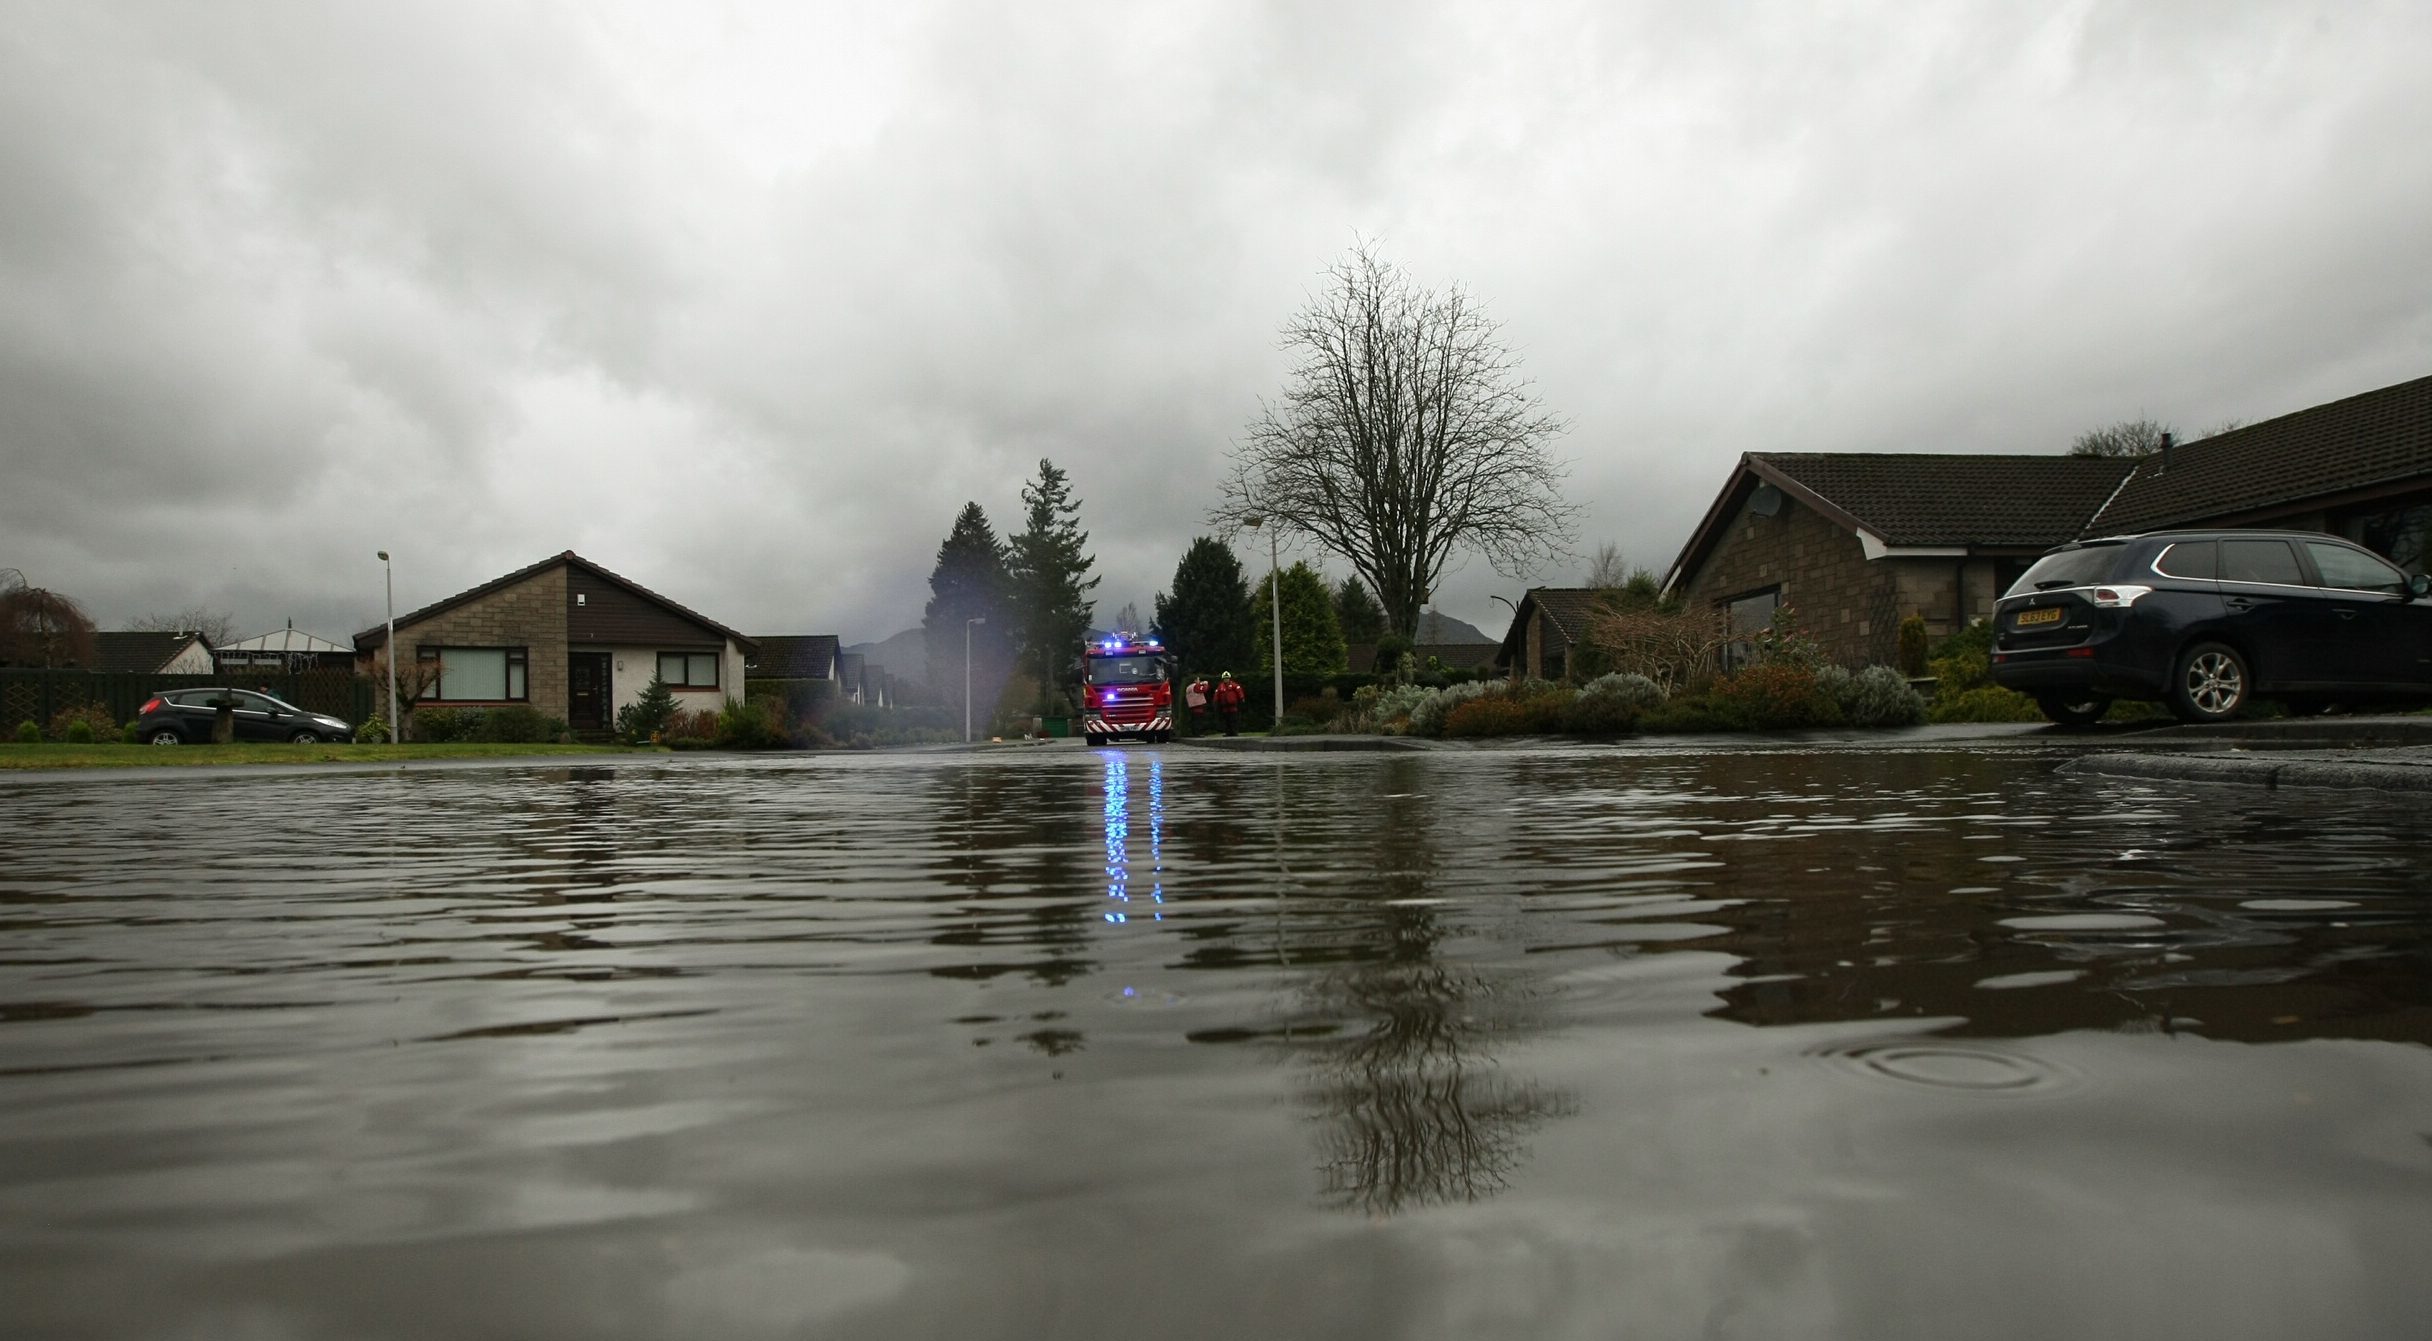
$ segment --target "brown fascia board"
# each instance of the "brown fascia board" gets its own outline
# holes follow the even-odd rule
[[[400,616],[394,622],[398,628],[407,627],[534,576],[558,564],[578,565],[589,573],[617,585],[635,595],[659,605],[735,641],[747,655],[758,647],[754,640],[658,594],[569,550]],[[354,641],[358,654],[385,645],[388,625],[386,621],[355,635]]]

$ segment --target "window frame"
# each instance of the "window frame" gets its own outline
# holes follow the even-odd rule
[[[530,700],[530,662],[528,646],[490,645],[417,645],[416,663],[439,662],[439,673],[416,699],[416,703],[485,705],[492,704],[528,704]],[[508,692],[507,697],[450,697],[446,691],[446,660],[449,652],[501,653],[504,657],[503,686]],[[522,694],[516,694],[520,677]]]
[[[654,676],[673,692],[716,693],[722,688],[724,655],[722,650],[705,651],[693,649],[668,649],[655,652]],[[686,664],[686,678],[680,681],[667,679],[665,662],[671,657],[684,659]],[[707,659],[712,680],[706,684],[696,683],[691,678],[692,662],[697,659]]]

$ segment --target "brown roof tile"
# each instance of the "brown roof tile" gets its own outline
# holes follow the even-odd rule
[[[2425,377],[2334,401],[2175,447],[2166,464],[2158,454],[2141,459],[2134,474],[2082,530],[2087,535],[2119,534],[2199,522],[2235,523],[2293,511],[2308,503],[2432,476],[2432,377]]]
[[[836,667],[839,651],[838,635],[764,635],[755,639],[757,650],[747,663],[747,672],[751,677],[781,679],[828,678]]]
[[[1823,502],[1842,524],[1860,526],[1894,547],[2047,547],[2077,537],[2083,524],[2119,487],[2133,463],[2119,459],[2003,454],[1826,453],[1750,453],[1749,460],[1760,475],[1778,476],[1785,488]]]

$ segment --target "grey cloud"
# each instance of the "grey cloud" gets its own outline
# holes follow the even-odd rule
[[[1580,4],[1507,8],[1394,5],[956,9],[27,5],[0,36],[0,558],[116,617],[217,598],[249,627],[295,616],[339,635],[377,619],[377,547],[400,554],[400,603],[418,605],[568,546],[744,628],[882,637],[917,618],[934,549],[965,498],[1016,525],[1019,487],[1043,454],[1073,471],[1111,610],[1160,588],[1204,516],[1227,447],[1284,371],[1273,333],[1357,233],[1431,283],[1464,283],[1499,319],[1550,408],[1566,416],[1585,548],[1615,537],[1638,563],[1666,563],[1741,450],[2058,450],[2078,428],[2141,412],[2192,426],[2277,412],[2423,372],[2432,318],[2415,289],[2432,175],[2411,128],[2432,119],[2432,24],[2413,6],[1888,7],[1840,12]],[[1516,582],[1467,564],[1441,597],[1451,612],[1492,628]]]

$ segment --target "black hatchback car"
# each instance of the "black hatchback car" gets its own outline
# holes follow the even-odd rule
[[[2184,721],[2230,718],[2256,697],[2279,699],[2301,713],[2330,705],[2432,700],[2432,582],[2333,535],[2295,531],[2224,530],[2159,532],[2076,542],[2044,554],[1996,604],[1991,674],[1996,683],[2030,694],[2053,721],[2074,725],[2094,721],[2117,699],[2158,700]]]
[[[265,693],[232,688],[215,687],[173,690],[154,695],[142,705],[137,722],[137,740],[154,744],[210,743],[219,706],[224,699],[231,705],[235,739],[240,741],[351,742],[354,728],[342,719],[310,712]]]

